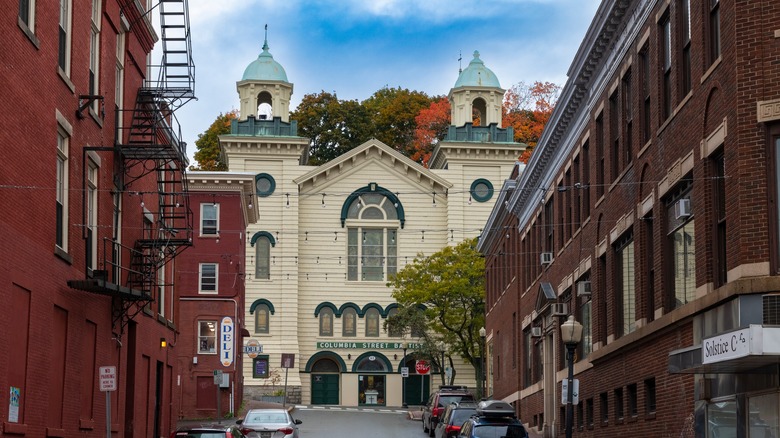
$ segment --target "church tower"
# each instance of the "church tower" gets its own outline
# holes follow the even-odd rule
[[[293,91],[293,84],[289,82],[284,68],[274,60],[269,50],[266,34],[261,53],[256,60],[249,64],[245,70],[241,81],[237,82],[237,89],[240,100],[240,111],[239,120],[243,121],[252,115],[257,119],[271,119],[278,116],[283,122],[289,122],[289,111],[290,101]]]
[[[448,97],[451,105],[451,124],[459,127],[474,121],[475,117],[479,117],[479,125],[486,126],[496,122],[498,128],[501,128],[502,103],[505,90],[501,88],[496,76],[484,63],[480,58],[479,52],[475,51],[472,59],[466,69],[461,72]]]

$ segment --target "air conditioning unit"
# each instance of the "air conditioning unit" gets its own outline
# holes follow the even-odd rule
[[[552,316],[566,316],[568,313],[568,308],[567,303],[552,303],[551,306],[551,312]]]
[[[676,219],[681,219],[689,217],[691,214],[691,206],[689,198],[682,198],[675,203],[675,215]]]
[[[543,265],[548,265],[552,263],[553,261],[553,253],[551,252],[543,252],[540,257],[542,266]]]
[[[583,281],[579,281],[577,284],[577,296],[590,296],[591,294],[591,283],[588,279]]]
[[[541,337],[542,335],[542,331],[541,327],[532,327],[531,330],[531,336],[534,337]]]

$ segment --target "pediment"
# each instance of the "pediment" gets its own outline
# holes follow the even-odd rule
[[[443,192],[453,186],[450,182],[430,170],[425,168],[379,140],[372,139],[331,161],[315,168],[294,180],[302,192],[324,183],[336,180],[369,163],[376,163],[387,171],[396,173],[408,179],[426,187]]]

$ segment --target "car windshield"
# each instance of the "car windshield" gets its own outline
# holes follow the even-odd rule
[[[439,401],[439,406],[446,406],[452,403],[457,403],[464,399],[467,400],[471,400],[472,398],[471,396],[455,395],[441,395]]]
[[[450,424],[458,426],[462,424],[471,416],[476,413],[476,409],[457,409],[452,412],[452,416],[450,420]]]
[[[524,428],[520,425],[477,425],[474,430],[474,438],[525,438],[526,434]]]
[[[257,413],[255,414],[250,414],[246,419],[244,423],[260,424],[273,423],[288,423],[288,419],[285,413]]]

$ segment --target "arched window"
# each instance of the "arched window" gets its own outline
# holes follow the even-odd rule
[[[358,372],[388,372],[389,370],[384,361],[378,357],[373,355],[371,355],[362,358],[359,363],[355,367]]]
[[[255,315],[255,333],[265,334],[269,333],[269,320],[270,310],[267,304],[260,304],[254,309]]]
[[[333,336],[333,320],[334,314],[332,309],[328,307],[320,309],[319,316],[319,336]]]
[[[255,275],[256,279],[263,279],[267,280],[270,279],[270,252],[271,244],[270,239],[266,236],[259,236],[255,242]]]
[[[474,126],[487,125],[487,115],[486,113],[487,109],[487,105],[485,100],[481,98],[476,98],[472,103],[472,122]]]
[[[357,196],[353,196],[347,210],[346,223],[348,230],[348,280],[353,281],[385,281],[389,275],[395,274],[397,270],[397,236],[400,223],[397,207],[397,202],[380,192],[366,191]],[[376,190],[377,186],[373,183],[368,186]]]
[[[388,327],[387,331],[389,336],[394,337],[402,337],[404,333],[403,328],[397,327],[390,323],[394,317],[398,314],[398,308],[394,307],[387,311]]]
[[[273,110],[272,105],[273,99],[270,93],[266,91],[262,91],[264,92],[259,93],[258,98],[257,119],[264,120],[271,120],[273,117]]]
[[[357,315],[356,311],[352,308],[346,308],[342,313],[342,335],[346,337],[347,336],[356,336],[356,325]]]
[[[366,318],[365,336],[370,337],[379,337],[379,324],[380,316],[378,310],[374,308],[370,308],[366,311],[365,320]]]
[[[338,364],[331,359],[327,358],[323,358],[314,363],[314,364],[311,368],[311,372],[326,373],[337,373],[341,371]]]

